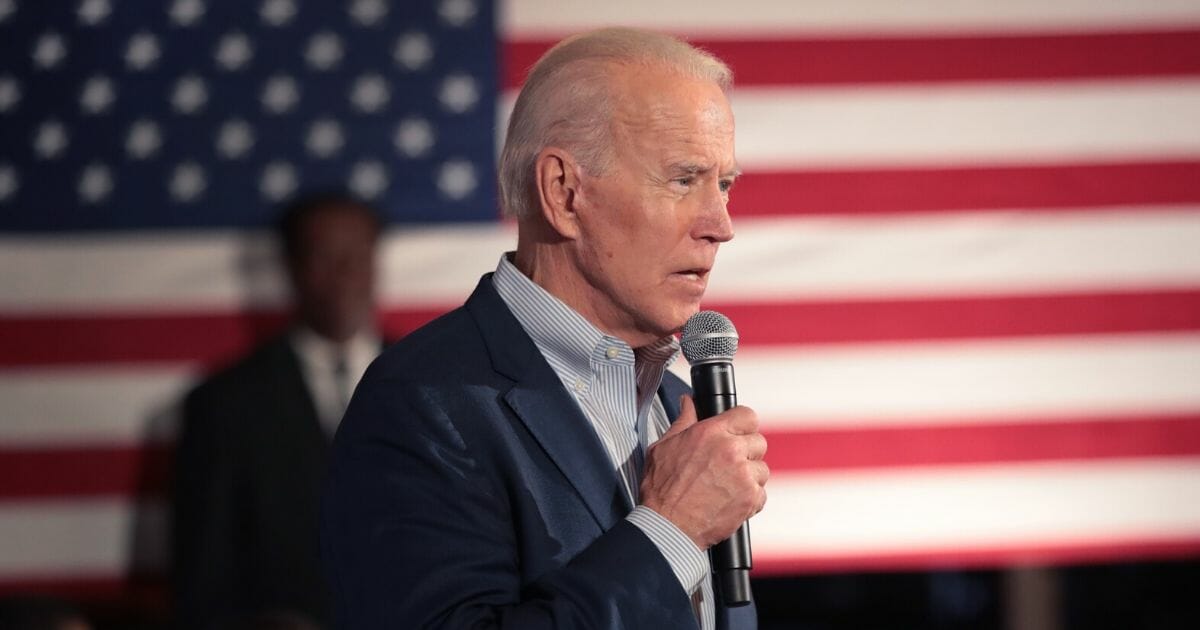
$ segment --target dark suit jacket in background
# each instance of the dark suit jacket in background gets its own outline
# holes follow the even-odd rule
[[[321,623],[329,622],[328,598],[319,564],[318,521],[320,489],[327,466],[328,439],[321,428],[296,355],[286,337],[280,337],[258,348],[252,355],[210,378],[187,397],[181,435],[177,446],[173,525],[173,547],[176,614],[183,628],[200,628],[258,611],[282,609],[298,611]]]
[[[691,604],[663,556],[641,530],[623,519],[630,509],[618,476],[592,426],[497,293],[488,274],[464,306],[439,319],[387,350],[370,368],[357,389],[335,441],[322,518],[322,547],[341,629],[445,627],[681,629],[696,626]],[[754,606],[728,610],[717,604],[718,628],[754,628]],[[678,415],[677,398],[687,387],[670,374],[659,391],[671,420]]]

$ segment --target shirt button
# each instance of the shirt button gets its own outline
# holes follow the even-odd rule
[[[577,378],[574,382],[574,388],[576,392],[583,392],[585,388],[585,384],[582,380]]]
[[[619,354],[619,349],[615,347],[609,347],[606,351],[606,356],[610,359],[616,359]]]

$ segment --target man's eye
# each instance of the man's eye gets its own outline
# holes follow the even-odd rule
[[[719,182],[720,190],[727,193],[734,187],[734,182],[731,178],[730,180],[722,180]]]
[[[679,184],[685,186],[690,186],[694,181],[694,177],[690,176],[686,177],[676,178],[674,181]]]

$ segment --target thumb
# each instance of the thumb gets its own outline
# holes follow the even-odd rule
[[[697,416],[693,400],[691,396],[685,394],[680,396],[680,412],[677,418],[671,425],[666,433],[659,440],[665,440],[684,431],[693,425],[697,423]]]

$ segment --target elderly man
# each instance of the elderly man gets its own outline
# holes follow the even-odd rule
[[[504,209],[519,221],[518,250],[502,257],[494,274],[485,275],[465,305],[407,337],[375,362],[359,386],[336,440],[323,514],[323,548],[339,623],[345,628],[749,628],[755,626],[753,606],[726,608],[714,596],[707,551],[763,507],[768,470],[762,460],[766,447],[754,412],[741,406],[699,424],[684,383],[665,371],[678,352],[674,332],[699,308],[718,247],[734,236],[726,206],[736,172],[733,117],[727,101],[731,73],[719,60],[667,36],[612,28],[566,39],[537,62],[515,106],[500,166]]]

